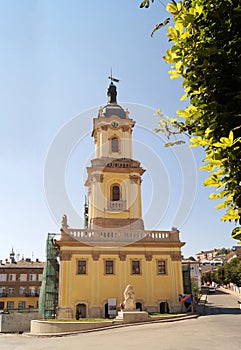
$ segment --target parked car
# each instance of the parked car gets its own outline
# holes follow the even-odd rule
[[[208,291],[209,294],[215,293],[216,292],[216,288],[213,286],[209,286]]]

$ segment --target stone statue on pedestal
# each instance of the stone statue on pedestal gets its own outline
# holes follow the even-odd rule
[[[135,310],[136,310],[135,295],[132,285],[127,285],[127,286],[124,292],[124,300],[123,307],[124,305],[124,310],[130,310],[128,311]]]

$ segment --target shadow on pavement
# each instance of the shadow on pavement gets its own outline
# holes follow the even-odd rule
[[[229,314],[236,315],[234,314],[241,315],[241,309],[240,311],[239,307],[235,308],[229,307],[231,308],[225,307],[223,307],[207,305],[206,308],[206,314],[204,315],[210,315],[225,314]]]
[[[196,312],[200,314],[201,315],[213,315],[224,314],[241,315],[241,311],[239,303],[237,301],[237,305],[235,308],[235,303],[232,303],[229,308],[229,306],[223,305],[223,300],[220,305],[219,303],[220,298],[218,298],[216,303],[215,296],[219,296],[223,295],[226,300],[226,296],[228,296],[231,294],[221,289],[216,289],[215,293],[209,293],[208,290],[202,290],[202,295],[206,296],[206,302],[201,304],[196,305]]]

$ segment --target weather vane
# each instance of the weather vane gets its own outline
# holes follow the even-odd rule
[[[111,67],[111,72],[109,77],[107,78],[111,80],[111,82],[119,82],[120,80],[113,77],[112,74],[112,69]]]

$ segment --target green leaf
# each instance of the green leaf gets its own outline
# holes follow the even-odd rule
[[[162,23],[160,23],[155,26],[151,34],[151,37],[153,37],[154,33],[162,27],[166,25],[170,22],[170,18],[168,18]]]

